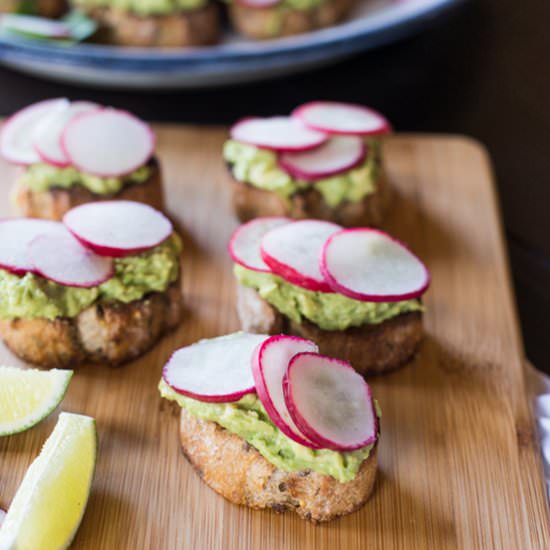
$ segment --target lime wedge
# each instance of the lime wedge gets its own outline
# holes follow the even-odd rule
[[[90,417],[66,413],[60,413],[57,425],[45,444],[40,454],[30,466],[16,494],[0,529],[0,550],[59,550],[67,548],[73,539],[83,516],[89,495],[96,462],[97,442],[95,420]]]
[[[58,370],[42,371],[34,369],[24,370],[19,368],[0,366],[0,436],[11,435],[28,429],[47,417],[60,403],[64,396],[73,373],[69,370]]]

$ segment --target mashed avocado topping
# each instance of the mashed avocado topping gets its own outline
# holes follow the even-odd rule
[[[224,147],[224,160],[231,164],[234,177],[239,181],[247,183],[258,188],[278,193],[283,199],[287,200],[294,194],[313,185],[321,194],[326,204],[333,208],[346,201],[356,203],[375,191],[379,170],[379,145],[377,140],[372,140],[369,144],[369,153],[362,165],[346,172],[310,183],[294,179],[278,165],[277,156],[274,152],[261,149],[232,140],[228,140]]]
[[[104,178],[81,172],[74,167],[60,168],[43,163],[38,163],[30,166],[24,171],[20,178],[20,182],[28,187],[31,191],[40,192],[46,191],[52,188],[69,188],[76,185],[81,185],[93,193],[100,195],[106,195],[118,193],[126,184],[135,184],[144,183],[151,176],[152,170],[150,166],[146,165],[123,177],[114,177]]]
[[[189,398],[176,392],[162,380],[158,387],[162,397],[175,402],[189,413],[202,419],[215,422],[229,431],[238,435],[259,451],[266,459],[279,469],[289,472],[309,470],[330,476],[343,483],[354,479],[363,461],[367,459],[374,445],[369,446],[350,452],[339,452],[326,449],[316,450],[305,447],[289,439],[273,424],[256,394],[248,394],[236,403],[208,403]],[[378,417],[380,412],[376,403]]]
[[[424,310],[419,300],[415,299],[396,302],[367,302],[355,300],[336,293],[326,293],[310,291],[289,283],[274,274],[256,272],[245,268],[239,265],[234,265],[234,274],[241,285],[253,288],[258,291],[259,295],[273,306],[281,313],[295,322],[301,323],[303,319],[307,319],[323,330],[334,330],[341,331],[366,324],[378,324],[404,313]]]
[[[140,299],[150,292],[164,292],[178,277],[182,244],[180,238],[175,234],[158,246],[144,253],[115,260],[115,275],[109,280],[97,287],[81,288],[63,286],[30,273],[20,277],[0,269],[0,319],[12,320],[18,318],[32,319],[43,318],[51,320],[61,317],[74,317],[97,301],[107,302],[118,301],[125,303]]]
[[[130,12],[139,16],[166,15],[172,14],[181,11],[193,11],[204,7],[208,4],[209,0],[71,0],[71,4],[76,7],[87,8],[107,7],[116,9],[123,12]]]

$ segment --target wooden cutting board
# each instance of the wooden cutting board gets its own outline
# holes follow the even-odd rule
[[[386,153],[389,174],[399,192],[388,227],[425,260],[433,273],[433,284],[426,297],[426,339],[416,360],[402,370],[370,381],[383,409],[379,475],[374,495],[361,511],[326,525],[313,526],[291,515],[252,511],[229,504],[204,485],[178,449],[178,411],[158,396],[157,388],[162,366],[173,350],[202,338],[231,332],[238,328],[234,305],[234,283],[226,250],[227,240],[236,223],[229,209],[229,185],[220,153],[225,134],[222,129],[158,127],[160,157],[163,162],[170,213],[181,226],[185,238],[184,285],[187,314],[181,327],[140,360],[116,370],[100,365],[79,368],[61,409],[95,416],[101,445],[91,500],[73,548],[110,550],[137,549],[287,549],[306,550],[363,549],[478,549],[501,548],[520,550],[550,548],[550,533],[546,496],[533,421],[526,396],[522,349],[490,164],[485,151],[473,141],[455,137],[397,136],[387,142]],[[8,506],[26,470],[55,424],[57,413],[31,431],[0,440],[0,506]],[[0,163],[1,196],[7,197],[14,171]],[[20,364],[5,348],[0,349],[1,363]],[[8,215],[8,200],[3,199],[0,216]]]

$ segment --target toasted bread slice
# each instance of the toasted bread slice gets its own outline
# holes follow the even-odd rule
[[[16,182],[13,194],[13,202],[18,213],[22,216],[55,220],[61,220],[67,211],[81,204],[106,200],[129,200],[148,204],[158,210],[163,210],[164,204],[161,169],[157,160],[153,159],[150,164],[152,169],[151,175],[146,182],[126,185],[117,194],[102,195],[96,194],[81,185],[76,185],[69,188],[55,187],[45,191],[33,191],[20,181]]]
[[[296,219],[319,219],[333,222],[346,227],[369,226],[381,226],[391,201],[391,190],[384,172],[380,170],[380,175],[376,183],[376,191],[357,203],[345,201],[333,209],[327,205],[320,192],[313,187],[295,193],[289,200],[285,200],[275,192],[257,188],[249,184],[240,182],[232,178],[232,194],[233,208],[239,220],[245,222],[258,217],[284,216]]]
[[[136,358],[151,348],[164,333],[177,326],[180,320],[182,310],[180,282],[178,280],[165,292],[152,294],[131,303],[95,304],[83,311],[74,318],[65,318],[53,320],[41,319],[32,319],[0,320],[0,334],[9,348],[25,361],[48,368],[71,367],[83,362],[102,362],[115,366]]]
[[[277,512],[294,511],[303,518],[316,522],[325,522],[353,512],[363,506],[373,491],[377,468],[376,447],[363,463],[355,479],[343,484],[330,476],[311,471],[303,471],[291,473],[280,470],[263,457],[259,452],[240,437],[227,431],[214,422],[200,419],[181,409],[180,438],[184,453],[207,485],[233,503],[257,509],[271,509]]]
[[[401,366],[412,358],[418,349],[423,336],[422,312],[405,313],[376,325],[366,325],[350,328],[344,331],[325,331],[308,321],[297,323],[287,318],[259,296],[256,290],[237,284],[237,307],[242,329],[247,332],[271,334],[284,333],[299,336],[314,341],[319,347],[322,354],[348,360],[359,373],[365,376],[388,372]]]
[[[357,3],[357,0],[326,0],[316,7],[304,10],[292,9],[281,10],[280,6],[267,7],[261,8],[248,6],[236,1],[230,3],[229,12],[232,23],[241,34],[256,39],[267,39],[299,34],[334,25],[346,18]]]
[[[98,40],[115,45],[134,47],[182,47],[212,45],[218,42],[220,35],[220,20],[219,9],[215,2],[209,2],[205,7],[197,10],[181,11],[166,15],[154,15],[141,17],[135,14],[112,7],[97,7],[86,10],[87,14],[98,22],[99,27]]]

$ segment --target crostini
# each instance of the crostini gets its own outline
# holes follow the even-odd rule
[[[335,25],[346,18],[357,3],[358,0],[228,0],[229,15],[234,26],[241,34],[254,39],[270,39],[299,34]]]
[[[355,511],[365,504],[373,490],[377,468],[376,454],[379,435],[379,409],[367,385],[348,363],[320,355],[314,342],[290,336],[272,336],[237,333],[232,335],[204,341],[176,351],[164,368],[159,388],[162,397],[175,402],[181,407],[180,438],[185,456],[209,486],[231,502],[257,509],[271,509],[277,512],[293,511],[312,522],[324,522]]]
[[[179,324],[181,313],[180,262],[181,242],[168,219],[150,206],[128,201],[106,201],[79,206],[66,214],[63,223],[45,220],[18,218],[0,222],[0,335],[15,354],[28,362],[45,367],[72,367],[83,362],[101,362],[116,366],[137,357],[152,347],[161,335]]]
[[[135,47],[181,47],[210,45],[218,42],[220,35],[220,17],[217,2],[209,0],[69,0],[72,6],[81,10],[95,20],[99,24],[98,40],[116,45]]]
[[[316,342],[322,353],[349,361],[363,375],[383,373],[401,366],[415,354],[423,336],[422,317],[424,308],[420,298],[429,286],[430,274],[422,262],[400,243],[381,231],[369,228],[344,229],[333,223],[316,220],[293,221],[287,218],[257,218],[238,228],[230,239],[229,252],[233,260],[238,292],[237,308],[243,331],[273,334],[282,332],[307,338]]]
[[[253,118],[244,119],[232,127],[229,140],[225,143],[223,155],[232,177],[232,200],[235,213],[241,222],[264,216],[285,216],[297,219],[322,219],[348,227],[357,226],[381,226],[390,202],[390,190],[382,165],[381,137],[390,131],[390,125],[382,115],[362,106],[329,102],[314,102],[296,109],[291,117]]]
[[[63,98],[44,101],[30,106],[13,115],[3,126],[0,135],[0,152],[6,160],[21,167],[13,192],[13,203],[21,216],[58,220],[69,210],[78,205],[96,201],[117,199],[143,202],[157,209],[163,209],[163,195],[160,163],[154,155],[155,139],[153,132],[147,124],[128,113],[87,102],[71,102]]]

